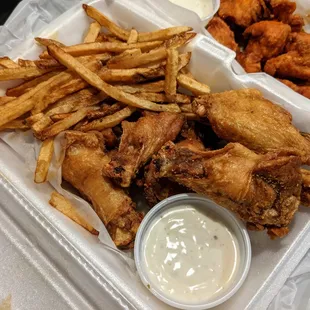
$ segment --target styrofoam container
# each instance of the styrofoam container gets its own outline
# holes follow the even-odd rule
[[[97,239],[48,205],[48,201],[52,188],[49,184],[37,185],[33,182],[33,172],[29,172],[25,164],[24,146],[17,144],[12,135],[5,135],[5,142],[0,142],[0,188],[11,195],[11,201],[4,205],[3,209],[20,229],[30,234],[37,248],[41,249],[44,262],[52,266],[62,277],[61,281],[54,280],[53,284],[57,291],[73,309],[103,309],[107,296],[121,309],[169,309],[169,307],[160,301],[145,289],[130,262],[113,249],[100,243]],[[285,238],[273,241],[269,239],[265,232],[249,232],[252,248],[252,264],[247,279],[236,295],[214,309],[266,309],[289,275],[310,247],[310,209],[301,207],[290,227],[291,231]],[[212,92],[249,87],[253,87],[262,91],[266,98],[281,105],[292,113],[295,126],[305,132],[310,132],[310,109],[309,100],[297,94],[265,74],[245,75],[236,75],[232,68],[235,54],[204,35],[198,35],[187,48],[192,51],[191,70],[197,79],[210,85]],[[152,8],[147,3],[152,0],[139,1],[115,0],[96,0],[89,3],[123,26],[136,28],[140,31],[148,31],[180,24],[174,15],[161,14],[161,9],[153,10],[155,1]],[[37,35],[56,38],[67,45],[81,42],[90,20],[85,15],[80,4],[59,17]],[[15,58],[21,57],[34,60],[41,50],[34,42],[32,37],[12,51],[10,57]],[[44,268],[34,254],[30,259],[38,264],[38,268]],[[3,91],[9,83],[2,83],[0,87]],[[59,256],[66,258],[65,263],[59,261]]]

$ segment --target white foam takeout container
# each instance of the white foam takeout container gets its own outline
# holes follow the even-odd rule
[[[25,253],[33,263],[70,307],[78,309],[102,309],[104,304],[113,305],[126,309],[168,309],[170,308],[154,297],[141,283],[134,269],[118,254],[99,243],[98,239],[82,229],[47,204],[52,188],[49,184],[37,185],[33,182],[33,174],[28,171],[24,162],[25,156],[18,145],[6,135],[5,142],[0,142],[0,188],[4,195],[10,196],[0,210],[8,218],[15,224],[14,228],[28,233],[40,255],[30,255],[26,248]],[[249,274],[245,282],[236,295],[214,309],[266,309],[287,278],[310,247],[310,209],[301,207],[292,224],[290,234],[282,239],[271,241],[264,232],[250,232],[252,248],[252,262]],[[235,54],[204,35],[198,35],[187,48],[192,51],[191,71],[197,79],[210,85],[213,92],[249,87],[253,87],[262,91],[265,97],[281,105],[292,113],[295,125],[302,131],[310,132],[310,109],[309,100],[297,94],[265,74],[247,75],[236,75],[232,69]],[[136,28],[141,31],[148,31],[180,24],[172,15],[160,14],[160,0],[156,9],[149,5],[150,0],[129,2],[125,0],[95,0],[90,3],[123,26]],[[80,42],[90,22],[79,4],[65,13],[46,27],[38,36],[53,37],[68,45]],[[10,57],[14,58],[23,57],[29,59],[35,59],[41,50],[34,42],[32,37],[11,52]],[[43,272],[42,260],[62,278],[51,277]],[[0,89],[4,90],[9,83],[1,83]],[[0,222],[4,221],[0,215]]]

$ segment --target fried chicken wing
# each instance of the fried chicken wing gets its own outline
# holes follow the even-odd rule
[[[193,111],[201,117],[207,117],[213,129],[218,136],[227,141],[241,143],[250,149],[260,153],[266,153],[272,151],[277,151],[284,150],[301,157],[303,163],[310,164],[310,141],[301,135],[299,131],[292,125],[292,118],[289,112],[288,112],[278,105],[274,104],[263,97],[260,91],[253,89],[242,89],[217,93],[201,96],[193,101]]]
[[[264,67],[264,71],[272,76],[276,76],[282,78],[295,78],[305,80],[310,80],[310,54],[301,56],[295,51],[278,56],[267,61]]]
[[[285,23],[289,23],[289,21],[292,15],[296,9],[296,2],[291,1],[287,0],[269,0],[265,2],[267,2],[269,3],[272,9],[272,12],[275,18],[276,18],[280,21],[284,22]]]
[[[288,226],[297,210],[299,204],[301,187],[300,158],[286,154],[269,153],[264,155],[257,154],[238,143],[230,143],[225,148],[214,151],[202,151],[178,146],[169,141],[152,160],[150,170],[154,178],[168,178],[200,194],[206,195],[222,206],[234,212],[244,221],[259,230],[266,229],[271,237],[282,235],[288,232]]]
[[[238,50],[238,46],[235,40],[234,34],[226,23],[222,19],[218,17],[214,17],[208,24],[207,28],[208,32],[212,35],[214,39],[223,45],[227,47],[236,52]]]
[[[127,194],[123,190],[115,185],[107,178],[102,176],[102,167],[110,161],[103,149],[103,142],[102,135],[98,132],[87,133],[73,132],[68,131],[66,134],[67,143],[65,157],[62,166],[62,174],[63,178],[77,189],[92,205],[94,209],[107,228],[115,244],[119,247],[132,247],[136,233],[142,219],[142,215],[135,211],[135,205]]]
[[[310,172],[309,170],[301,169],[302,177],[302,188],[301,199],[301,203],[305,206],[309,207],[310,205]]]
[[[283,50],[286,44],[289,35],[291,31],[290,26],[277,21],[262,21],[249,26],[244,32],[244,36],[249,37],[249,41],[246,47],[245,52],[238,55],[237,59],[247,72],[261,72],[261,61],[265,61],[280,54]]]
[[[155,153],[168,141],[174,140],[179,133],[184,122],[184,117],[180,114],[167,112],[163,112],[156,115],[150,114],[141,118],[136,122],[130,122],[126,121],[122,122],[123,132],[118,152],[113,152],[111,162],[104,167],[103,174],[108,177],[112,178],[123,187],[129,187],[133,178],[134,178],[140,167],[144,165],[151,157]]]
[[[294,14],[289,17],[288,23],[291,27],[292,32],[301,32],[303,28],[304,25],[305,27],[305,22],[303,18],[300,14]]]
[[[221,0],[220,9],[219,7],[218,15],[223,19],[229,22],[231,22],[237,25],[245,28],[249,26],[253,23],[260,21],[263,17],[267,18],[269,16],[269,12],[263,0]]]
[[[310,54],[310,33],[301,32],[299,33],[294,33],[290,34],[288,42],[286,46],[286,52],[296,52],[299,54],[298,55],[302,56]]]

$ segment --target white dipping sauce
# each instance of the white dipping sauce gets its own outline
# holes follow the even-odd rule
[[[163,212],[158,220],[153,222],[148,229],[143,248],[143,254],[150,285],[155,287],[170,299],[188,304],[195,304],[196,302],[207,301],[226,288],[229,282],[233,280],[238,267],[240,256],[239,245],[235,236],[215,214],[202,211],[189,205],[182,205],[167,210]]]
[[[170,2],[171,2],[178,5],[183,7],[189,10],[191,10],[198,14],[198,16],[202,19],[208,16],[212,13],[213,9],[213,1],[211,0],[170,0]]]

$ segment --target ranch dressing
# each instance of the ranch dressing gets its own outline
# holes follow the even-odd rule
[[[193,11],[202,19],[210,15],[213,11],[213,1],[211,0],[170,0],[170,2],[174,3],[187,9]]]
[[[237,239],[233,234],[215,214],[200,210],[189,205],[182,205],[164,211],[158,220],[151,224],[147,232],[143,249],[143,255],[145,259],[146,269],[150,281],[149,287],[154,286],[170,299],[189,304],[203,301],[207,301],[226,288],[229,282],[233,280],[238,267],[240,254]]]

